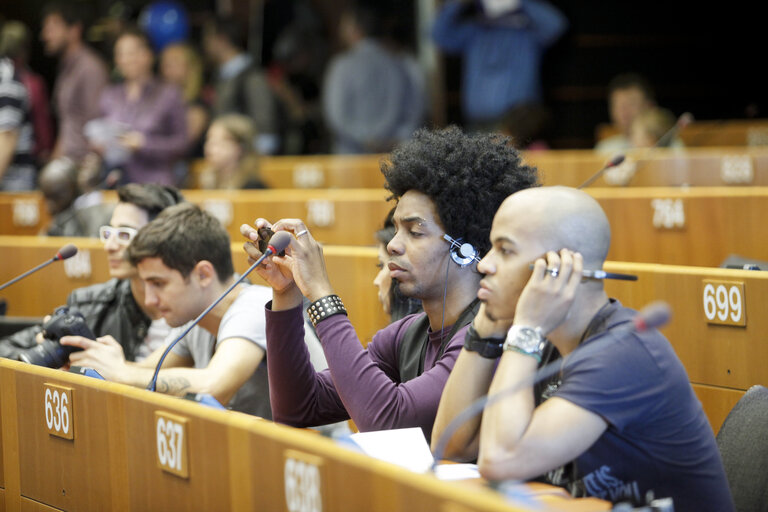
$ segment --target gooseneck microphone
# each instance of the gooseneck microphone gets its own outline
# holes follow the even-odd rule
[[[684,112],[670,129],[660,137],[654,145],[657,148],[669,147],[673,140],[678,134],[682,130],[691,124],[694,120],[693,115],[689,112]]]
[[[265,252],[219,297],[200,314],[197,318],[193,320],[183,332],[173,341],[169,344],[160,358],[153,374],[153,376],[146,389],[150,391],[156,391],[156,385],[160,369],[167,355],[172,349],[183,337],[187,335],[192,328],[198,324],[200,320],[214,308],[217,304],[239,284],[259,265],[269,256],[280,253],[291,243],[292,235],[284,231],[279,231],[272,236]]]
[[[75,255],[78,251],[77,247],[72,244],[67,244],[58,251],[53,258],[43,263],[7,282],[0,286],[0,290],[4,289],[9,286],[56,261],[65,260]]]
[[[610,160],[599,170],[591,176],[583,183],[577,188],[580,189],[587,187],[601,176],[608,170],[617,166],[624,162],[626,155],[620,154],[615,156]]]
[[[448,442],[456,431],[468,421],[480,413],[487,407],[497,402],[502,398],[531,386],[558,373],[562,367],[562,359],[558,359],[540,368],[531,377],[526,378],[507,388],[491,396],[485,395],[477,399],[462,411],[449,423],[440,437],[433,453],[434,461],[431,469],[433,473],[438,464],[442,459]],[[603,338],[583,347],[577,347],[575,351],[583,351],[596,352],[605,348],[604,345],[607,339],[620,339],[628,334],[636,332],[642,332],[660,327],[666,324],[671,316],[671,310],[668,304],[662,301],[655,301],[645,307],[633,318],[628,327],[623,328],[613,332],[608,331],[599,336]]]

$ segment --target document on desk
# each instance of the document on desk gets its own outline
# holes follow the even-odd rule
[[[415,472],[423,473],[429,471],[434,461],[432,454],[421,429],[415,426],[414,428],[396,429],[352,434],[350,438],[361,451],[369,456],[395,464]],[[436,467],[435,477],[444,480],[453,480],[479,478],[476,464],[444,464]]]

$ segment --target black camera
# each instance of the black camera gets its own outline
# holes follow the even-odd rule
[[[269,243],[269,241],[274,234],[274,233],[271,229],[267,227],[263,227],[258,229],[259,238],[258,243],[259,250],[262,254],[266,253]],[[285,251],[283,250],[278,253],[278,256],[285,256]]]
[[[71,335],[82,336],[92,340],[96,339],[85,321],[83,315],[78,312],[70,312],[68,307],[63,306],[56,309],[53,316],[42,325],[42,332],[45,339],[42,343],[21,352],[18,357],[20,361],[30,364],[52,368],[59,368],[67,363],[70,354],[81,349],[77,347],[63,346],[59,343],[61,337]]]

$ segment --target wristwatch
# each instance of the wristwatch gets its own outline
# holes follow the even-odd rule
[[[542,358],[543,351],[546,345],[546,341],[539,327],[533,328],[525,326],[513,325],[509,330],[503,346],[503,350],[512,350],[534,357],[540,362]]]
[[[496,338],[494,337],[482,338],[477,332],[471,324],[465,337],[464,348],[465,350],[478,353],[481,357],[489,359],[496,359],[500,357],[503,352],[502,348],[505,338],[500,337]]]

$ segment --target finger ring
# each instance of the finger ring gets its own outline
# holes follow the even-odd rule
[[[547,269],[547,270],[552,277],[557,277],[559,273],[559,269],[555,268],[551,268],[553,269]]]
[[[304,229],[295,234],[296,239],[297,238],[303,235],[308,233],[308,230],[306,229]]]

